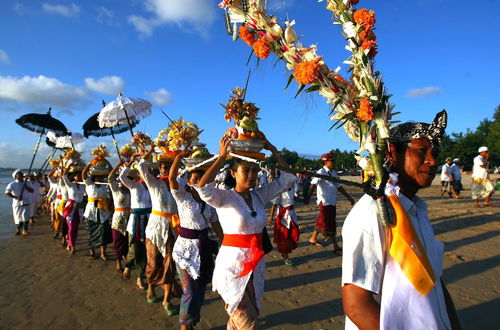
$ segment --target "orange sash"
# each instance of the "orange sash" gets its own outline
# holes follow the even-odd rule
[[[241,277],[245,276],[251,272],[249,271],[254,271],[257,265],[264,255],[264,252],[262,247],[263,233],[257,234],[224,234],[224,237],[222,243],[223,246],[228,246],[244,248],[251,248],[251,254],[249,260],[244,262],[242,271],[237,277]]]
[[[130,211],[132,209],[129,207],[124,207],[120,208],[115,208],[115,211],[118,212],[126,211]]]
[[[167,218],[170,218],[170,222],[172,227],[175,228],[180,225],[180,219],[178,215],[179,214],[163,212],[155,210],[152,210],[152,214],[160,216]]]
[[[93,197],[88,198],[88,200],[89,203],[95,203],[93,202],[98,201],[98,205],[97,206],[99,210],[107,210],[108,208],[107,198],[105,197]]]
[[[397,195],[392,194],[387,197],[395,212],[395,225],[390,227],[392,238],[390,245],[389,252],[392,257],[400,266],[402,271],[418,292],[423,295],[429,294],[435,284],[435,275],[426,253],[425,249],[420,241],[411,221],[404,209]]]

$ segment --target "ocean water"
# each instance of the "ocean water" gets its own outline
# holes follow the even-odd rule
[[[0,239],[5,239],[12,236],[12,235],[16,230],[12,214],[12,199],[5,195],[5,190],[7,185],[13,180],[10,172],[0,172]]]

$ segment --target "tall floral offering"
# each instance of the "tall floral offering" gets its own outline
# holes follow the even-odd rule
[[[154,141],[155,145],[159,148],[156,155],[153,156],[153,162],[172,162],[178,153],[180,151],[173,151],[169,149],[169,142],[168,138],[169,130],[167,127],[159,132],[157,137]]]
[[[127,144],[126,144],[120,148],[120,156],[125,159],[129,159],[136,151],[131,145]]]
[[[203,132],[196,124],[191,122],[184,121],[181,116],[178,120],[174,121],[169,125],[169,129],[167,137],[168,141],[168,146],[169,150],[173,151],[177,151],[190,146],[193,142],[199,142],[198,136]]]
[[[340,66],[332,71],[317,53],[316,44],[306,47],[298,42],[294,29],[295,21],[287,21],[280,25],[278,19],[267,14],[262,0],[224,0],[218,5],[227,12],[228,26],[240,24],[239,28],[233,30],[235,34],[253,49],[253,53],[260,58],[267,58],[271,52],[285,62],[287,70],[291,71],[287,86],[294,80],[299,84],[298,95],[307,85],[306,92],[318,91],[332,106],[331,119],[336,121],[332,127],[343,126],[349,137],[360,144],[357,157],[361,159],[363,151],[368,151],[375,173],[375,182],[377,190],[377,197],[383,196],[383,188],[385,184],[383,161],[389,135],[389,122],[393,106],[390,101],[379,73],[374,71],[374,59],[377,54],[377,48],[375,30],[375,13],[366,9],[355,9],[358,0],[326,0],[326,8],[333,12],[336,24],[340,24],[347,42],[346,49],[352,53],[343,63],[348,65],[352,75],[347,80],[339,74]]]
[[[152,141],[150,135],[140,132],[136,132],[131,139],[131,141],[132,145],[141,149],[142,150],[146,150],[144,149],[152,143]]]
[[[265,136],[259,129],[257,120],[261,119],[257,117],[257,116],[260,109],[251,102],[246,102],[244,99],[246,91],[239,87],[237,87],[232,90],[226,105],[221,104],[225,111],[224,118],[229,122],[234,121],[235,125],[234,127],[229,128],[226,134],[231,136],[234,140],[231,142],[230,147],[233,152],[239,155],[258,159],[262,159],[266,156],[258,151],[263,148]]]
[[[106,167],[107,164],[104,161],[105,158],[110,156],[108,151],[105,145],[103,144],[102,144],[97,147],[93,149],[91,153],[95,158],[91,164],[95,167],[100,167],[98,168]]]

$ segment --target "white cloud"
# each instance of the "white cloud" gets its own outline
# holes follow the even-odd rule
[[[85,88],[73,86],[62,82],[54,78],[40,75],[36,77],[25,76],[20,78],[9,76],[0,76],[0,86],[3,86],[0,90],[0,102],[19,102],[34,105],[51,105],[57,107],[64,108],[61,110],[70,110],[79,106],[87,102],[88,92]]]
[[[21,169],[28,168],[33,154],[33,146],[35,142],[38,134],[33,136],[33,145],[25,146],[14,143],[0,142],[0,162],[2,165],[2,167],[21,168]],[[34,163],[33,167],[37,172],[40,167],[48,155],[51,150],[44,142],[41,142],[39,150],[37,156]]]
[[[114,95],[118,94],[118,93],[123,91],[125,86],[123,79],[121,77],[113,76],[106,76],[99,79],[89,78],[85,78],[84,82],[87,88],[94,91],[105,94]]]
[[[160,107],[165,106],[171,103],[172,103],[172,96],[170,92],[162,88],[161,88],[156,91],[149,92],[145,92],[145,94],[151,101],[156,107]]]
[[[80,7],[73,3],[69,5],[43,3],[42,7],[44,11],[55,14],[61,15],[67,17],[77,17],[80,12]]]
[[[11,64],[10,59],[8,55],[4,50],[0,49],[0,62],[6,63],[7,64]]]
[[[206,33],[206,26],[214,21],[216,14],[215,10],[216,6],[214,0],[146,0],[144,4],[145,10],[153,15],[148,18],[137,15],[132,15],[128,17],[128,21],[144,36],[149,36],[153,33],[154,29],[162,25],[170,23],[175,23],[179,24],[186,23],[192,25],[195,30]]]
[[[421,88],[411,89],[412,90],[408,91],[407,96],[414,98],[420,98],[433,95],[437,95],[440,94],[441,90],[439,87],[425,87]]]
[[[102,6],[97,8],[96,7],[97,13],[96,21],[102,24],[105,24],[110,26],[114,26],[118,25],[117,20],[113,17],[115,17],[115,12],[112,10]]]

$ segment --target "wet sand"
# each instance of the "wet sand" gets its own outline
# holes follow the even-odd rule
[[[146,292],[136,289],[134,280],[123,280],[120,274],[116,273],[114,261],[87,260],[85,225],[81,223],[76,256],[71,256],[53,240],[48,221],[46,217],[38,220],[29,237],[13,237],[0,242],[0,329],[76,328],[99,329],[122,329],[141,328],[145,329],[178,328],[178,316],[166,316],[160,303],[148,304],[145,298]],[[500,296],[500,198],[498,194],[491,199],[496,208],[474,208],[470,196],[470,179],[465,177],[463,199],[457,200],[439,197],[439,183],[437,179],[431,188],[420,191],[419,196],[430,204],[429,213],[437,238],[445,243],[444,270],[443,279],[453,297],[463,329],[497,329],[499,324]],[[268,270],[260,321],[261,328],[272,329],[343,329],[344,321],[340,293],[341,257],[336,256],[331,245],[325,248],[312,247],[307,242],[312,231],[318,211],[316,206],[298,204],[296,208],[301,226],[301,241],[297,250],[293,252],[294,267],[285,266],[276,250],[266,256]],[[216,293],[207,291],[205,304],[202,310],[202,320],[197,329],[225,329],[227,318],[222,301]],[[337,207],[338,232],[350,208],[349,204],[341,195]],[[347,188],[356,200],[362,195],[359,189]]]

